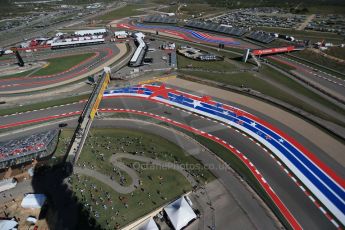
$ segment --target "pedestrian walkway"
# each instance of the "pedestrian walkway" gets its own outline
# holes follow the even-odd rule
[[[136,187],[139,187],[139,177],[136,171],[126,165],[119,160],[124,159],[128,159],[141,162],[152,165],[158,166],[162,168],[172,169],[182,174],[190,183],[193,186],[197,185],[197,183],[193,177],[186,171],[184,170],[182,166],[173,163],[141,156],[124,153],[118,153],[110,157],[110,162],[116,167],[128,174],[132,179],[132,183],[128,186],[124,186],[120,185],[117,181],[111,180],[111,178],[101,173],[91,169],[84,167],[74,167],[74,173],[80,174],[92,177],[108,185],[114,190],[119,193],[126,194],[130,193],[134,191]]]

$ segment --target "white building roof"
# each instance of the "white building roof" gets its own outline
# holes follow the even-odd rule
[[[115,31],[114,34],[116,36],[120,36],[125,35],[126,36],[129,34],[125,31]]]
[[[157,225],[153,219],[154,218],[150,218],[138,227],[137,230],[159,230],[158,226]]]
[[[0,220],[0,229],[3,230],[10,230],[15,228],[18,224],[18,222],[13,219],[11,220]]]
[[[93,36],[93,34],[102,33],[106,33],[106,29],[96,29],[92,30],[83,30],[75,31],[75,34],[83,36],[88,34],[92,34]]]
[[[27,194],[23,199],[21,203],[21,206],[24,208],[41,208],[43,205],[46,199],[46,196],[43,194]]]
[[[175,230],[179,230],[186,226],[188,223],[197,217],[193,210],[183,196],[181,198],[173,202],[166,207],[164,209],[173,226]]]

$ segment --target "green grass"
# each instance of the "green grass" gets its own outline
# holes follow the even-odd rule
[[[97,211],[100,217],[96,219],[96,225],[100,226],[103,229],[114,229],[117,223],[119,227],[122,227],[172,200],[176,199],[181,195],[192,189],[188,181],[179,173],[170,169],[143,169],[140,175],[140,180],[142,181],[142,185],[131,194],[120,194],[113,190],[107,185],[91,177],[81,176],[78,182],[77,176],[73,174],[71,183],[73,191],[81,204],[87,203],[93,206],[93,212]],[[80,217],[79,229],[82,229],[88,225],[85,217]],[[85,189],[84,190],[83,196],[77,188]],[[95,202],[92,202],[91,195],[92,193],[95,198]],[[107,193],[109,194],[109,198],[112,202],[110,203],[107,198]],[[85,213],[90,213],[90,209],[86,209]],[[107,209],[104,209],[103,205],[107,205]],[[162,181],[157,177],[161,175]],[[105,221],[110,221],[108,226]],[[143,202],[143,204],[139,206],[139,202]],[[127,203],[128,208],[124,207]],[[94,204],[97,201],[99,205]],[[96,186],[96,189],[91,186]],[[84,197],[85,201],[82,200]],[[104,201],[101,200],[102,197]]]
[[[253,76],[252,73],[245,72],[243,73],[226,74],[210,73],[203,72],[185,71],[178,71],[184,74],[195,76],[202,79],[210,80],[230,85],[234,86],[239,87],[243,86],[244,87],[250,88],[257,91],[261,92],[265,94],[269,92],[276,93],[276,91],[269,85],[264,81],[260,79]]]
[[[325,4],[321,6],[317,5],[312,5],[307,7],[309,12],[309,13],[320,14],[344,14],[345,10],[345,6],[337,5],[327,4]]]
[[[75,130],[70,128],[65,128],[61,130],[57,146],[52,158],[49,159],[48,164],[51,166],[56,165],[63,162],[67,153],[69,145]]]
[[[345,60],[345,48],[337,47],[331,47],[329,48],[325,51],[323,52],[325,53],[332,56]]]
[[[90,96],[87,94],[86,95],[82,95],[65,98],[61,99],[48,101],[44,102],[26,105],[20,107],[10,108],[1,109],[0,112],[0,116],[6,115],[23,112],[45,108],[57,105],[61,105],[65,104],[79,101],[85,99],[86,99]]]
[[[227,62],[223,61],[199,61],[188,58],[181,55],[177,55],[177,58],[178,68],[190,68],[189,66],[191,66],[191,68],[204,69],[207,70],[226,71],[232,71],[237,68],[233,65]]]
[[[114,10],[98,17],[96,19],[102,20],[109,21],[117,19],[121,19],[121,18],[133,16],[145,13],[137,10],[141,8],[148,6],[147,5],[143,5],[137,4],[139,5],[128,5],[122,8]]]
[[[68,56],[49,59],[48,58],[49,65],[46,67],[41,69],[35,73],[35,76],[41,76],[59,73],[69,69],[74,66],[91,57],[95,54],[91,53],[87,53],[85,54],[72,55]]]
[[[38,69],[36,68],[34,69],[33,69],[26,71],[18,73],[15,73],[13,74],[0,76],[0,79],[8,79],[12,78],[23,77],[27,76],[36,70]]]
[[[11,60],[15,61],[16,59],[12,57],[14,56],[10,55],[2,55],[4,56],[0,56],[0,60]]]
[[[201,163],[184,151],[184,150],[173,143],[159,136],[143,132],[124,129],[92,129],[80,156],[78,161],[78,165],[88,165],[92,164],[96,170],[104,174],[113,176],[117,180],[119,180],[119,175],[113,171],[114,167],[109,160],[112,155],[118,153],[129,153],[134,155],[138,155],[170,162],[185,163],[199,165],[201,169],[191,170],[196,175],[205,175],[199,178],[202,183],[213,180],[213,175],[201,166]],[[121,173],[126,177],[127,184],[131,183],[130,179],[126,173]],[[103,154],[103,157],[99,154]]]
[[[225,74],[206,73],[202,72],[186,71],[180,71],[181,73],[198,77],[199,78],[209,80],[234,86],[239,87],[243,86],[244,87],[250,88],[263,94],[282,101],[301,109],[321,118],[343,125],[343,122],[336,119],[323,112],[323,111],[310,105],[306,103],[302,100],[292,94],[283,91],[277,88],[268,82],[253,76],[251,73]],[[323,103],[327,104],[327,101],[322,101],[319,96],[311,92],[306,94],[309,96],[315,97]],[[289,80],[282,80],[276,75],[274,79],[277,81],[286,82],[286,81],[290,84],[294,84]],[[335,107],[329,102],[328,108],[330,106],[340,112],[339,108]],[[270,73],[266,70],[267,76],[271,76],[272,73]],[[296,86],[299,90],[300,88],[296,82]],[[302,89],[305,94],[305,90],[307,89]]]
[[[333,69],[342,73],[345,73],[345,64],[335,62],[335,61],[330,59],[326,57],[321,56],[321,55],[309,50],[304,50],[302,51],[293,53],[293,56],[295,56],[306,59],[307,60],[326,67]],[[343,78],[344,80],[345,78],[345,76],[341,75],[336,75]],[[313,65],[308,63],[309,66]],[[317,69],[320,69],[320,67],[317,67]]]

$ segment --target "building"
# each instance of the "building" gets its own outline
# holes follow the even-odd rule
[[[128,33],[125,31],[115,31],[114,34],[115,38],[119,39],[123,39],[128,37]]]
[[[14,219],[0,219],[0,229],[3,230],[10,230],[17,229],[16,227],[18,226],[18,222],[13,218]]]
[[[194,220],[197,218],[197,217],[194,211],[184,197],[181,197],[168,205],[168,206],[164,208],[164,211],[168,217],[171,223],[175,230],[179,230],[182,229],[188,225]]]
[[[28,194],[26,195],[25,195],[21,203],[21,206],[24,208],[36,209],[37,208],[42,208],[46,200],[46,196],[43,194]]]
[[[74,34],[79,36],[92,35],[99,35],[107,33],[106,29],[94,29],[92,30],[83,30],[75,31]]]
[[[204,54],[200,55],[196,58],[202,61],[215,61],[219,58],[215,55],[213,54]]]
[[[134,53],[132,57],[129,62],[129,66],[134,67],[138,67],[142,65],[143,59],[145,55],[148,48],[146,44],[143,39],[144,39],[145,35],[143,33],[139,32],[135,33],[134,33],[131,35],[135,38],[135,42],[137,46],[137,48]]]
[[[153,219],[154,218],[150,218],[147,220],[139,226],[138,227],[133,229],[134,230],[159,230],[158,226],[157,225]]]
[[[180,54],[188,58],[201,61],[218,61],[223,60],[223,57],[218,56],[214,54],[208,53],[192,47],[186,46],[182,46],[176,51]]]
[[[38,159],[46,157],[53,153],[57,144],[60,131],[55,129],[23,137],[11,140],[6,142],[0,143],[0,169],[4,169],[12,166],[28,162],[32,162],[33,159]]]
[[[164,50],[174,50],[176,47],[175,43],[171,42],[167,42],[169,43],[165,43],[160,47]]]

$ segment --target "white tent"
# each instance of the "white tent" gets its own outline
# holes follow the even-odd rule
[[[146,221],[137,228],[137,230],[159,230],[158,226],[157,225],[153,219],[154,218],[150,218],[150,219]]]
[[[21,206],[24,208],[30,208],[32,209],[37,208],[41,208],[45,202],[46,198],[47,197],[43,194],[27,194],[23,199],[21,203]]]
[[[164,210],[173,226],[175,230],[179,230],[186,226],[186,225],[197,217],[193,210],[183,196],[181,198],[173,202],[166,207],[165,206]]]
[[[18,222],[13,219],[11,220],[0,220],[0,229],[3,230],[8,230],[15,229],[15,228],[18,224]]]

